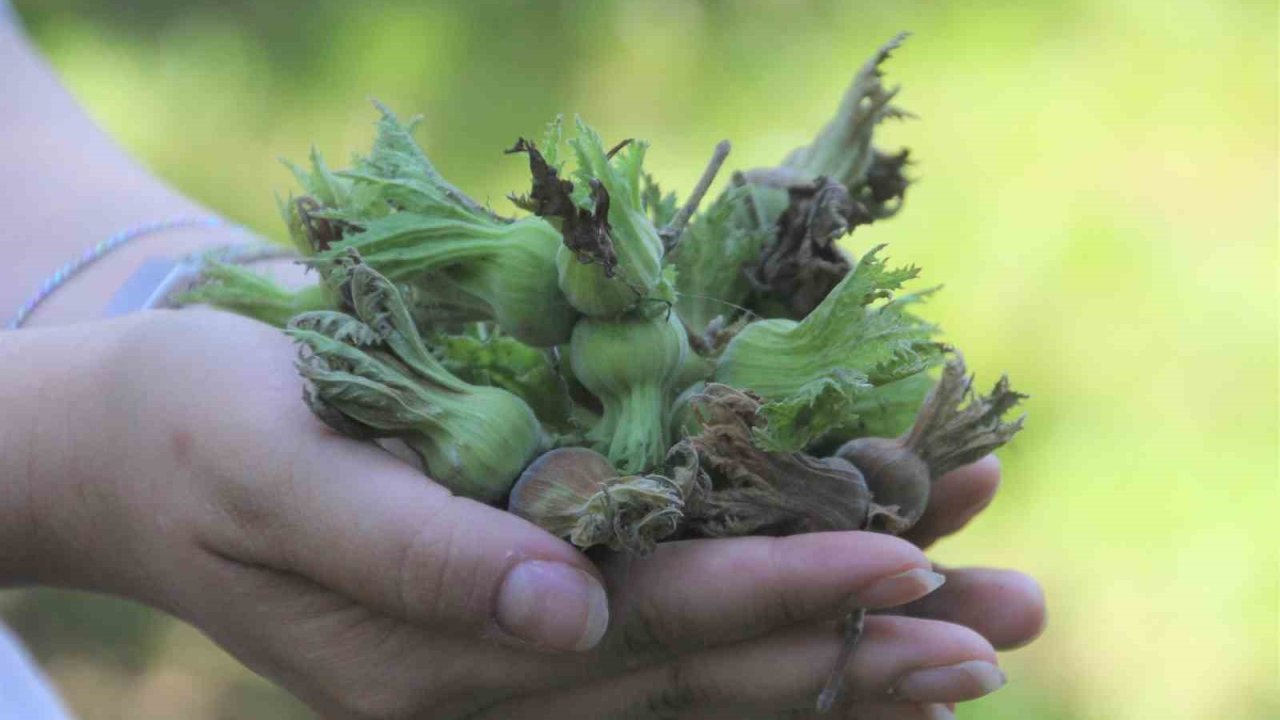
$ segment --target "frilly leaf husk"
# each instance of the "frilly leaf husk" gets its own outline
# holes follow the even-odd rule
[[[625,551],[638,556],[649,555],[659,540],[665,539],[677,530],[682,517],[683,497],[674,483],[663,475],[640,475],[612,478],[602,483],[600,490],[583,504],[569,538],[574,545],[584,549],[603,544],[614,551]]]
[[[615,476],[613,467],[605,457],[585,448],[562,448],[543,455],[530,466],[512,491],[508,509],[583,549],[600,546],[638,556],[649,555],[657,543],[673,535],[680,528],[687,504],[700,502],[708,492],[706,475],[699,472],[697,456],[687,440],[669,450],[662,474]]]
[[[604,482],[601,490],[587,505],[595,504],[597,510],[584,518],[570,538],[571,542],[584,548],[594,544],[604,544],[614,550],[621,550],[642,557],[651,553],[657,542],[672,536],[680,528],[687,506],[701,502],[707,493],[706,476],[699,471],[697,455],[686,441],[676,445],[668,452],[663,475],[652,474],[614,478]]]
[[[1011,422],[1002,421],[1002,416],[1029,396],[1012,390],[1007,376],[1001,376],[989,395],[975,394],[972,389],[973,375],[967,375],[963,356],[958,352],[946,364],[939,381],[926,399],[912,428],[902,439],[903,445],[914,451],[927,465],[934,480],[954,469],[976,461],[1008,442],[1023,426],[1025,415]]]
[[[940,379],[932,388],[919,409],[914,426],[898,438],[874,437],[856,438],[842,445],[835,454],[859,468],[877,503],[887,507],[870,522],[871,528],[899,534],[907,530],[922,516],[927,506],[932,483],[949,471],[977,460],[1006,443],[1022,426],[1023,418],[1006,423],[1001,416],[1027,396],[1011,391],[1007,378],[1002,377],[990,396],[975,395],[971,390],[972,377],[966,375],[963,357],[957,352],[946,364]]]
[[[818,458],[800,453],[778,453],[761,450],[753,443],[761,400],[756,395],[712,382],[693,401],[700,431],[688,438],[700,462],[699,472],[707,473],[710,490],[705,497],[686,505],[685,533],[693,536],[724,537],[747,535],[786,535],[811,532],[864,528],[871,509],[871,495],[858,469],[840,458]]]
[[[784,166],[808,172],[814,176],[827,175],[851,188],[858,188],[864,183],[873,161],[872,140],[875,127],[885,119],[909,117],[910,113],[892,104],[899,88],[884,86],[882,65],[905,40],[908,33],[899,33],[882,46],[860,69],[845,93],[835,116],[822,128],[813,142],[792,152],[783,162]]]

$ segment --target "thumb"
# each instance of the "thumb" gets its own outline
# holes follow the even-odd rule
[[[542,648],[579,651],[596,646],[608,624],[608,602],[597,569],[575,548],[515,515],[453,494],[375,446],[327,435],[286,462],[289,476],[276,483],[267,480],[249,512],[230,511],[236,517],[249,519],[239,528],[259,556],[250,560],[299,574],[383,613],[449,632],[513,638]]]

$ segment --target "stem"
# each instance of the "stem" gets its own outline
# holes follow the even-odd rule
[[[628,474],[639,474],[647,471],[659,464],[667,450],[665,420],[669,406],[666,390],[658,383],[645,383],[631,388],[621,397],[616,409],[617,417],[607,455],[619,470]]]
[[[723,140],[716,145],[711,159],[684,206],[678,212],[667,227],[660,231],[666,253],[671,252],[678,243],[684,230],[729,154],[731,146],[727,140]]]
[[[825,714],[831,711],[843,690],[846,671],[863,631],[866,611],[860,608],[853,611],[846,615],[842,622],[844,638],[839,654],[827,681],[817,700],[816,709],[818,713]]]

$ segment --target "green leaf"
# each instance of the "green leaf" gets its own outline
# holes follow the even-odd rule
[[[325,205],[336,207],[343,206],[350,191],[351,182],[338,176],[328,168],[317,148],[313,146],[310,153],[311,168],[306,168],[287,160],[282,160],[308,195],[312,196]]]
[[[656,227],[665,227],[670,224],[677,211],[677,200],[674,192],[662,194],[660,186],[649,173],[644,173],[642,177],[641,195],[643,207]]]
[[[533,409],[540,421],[556,432],[565,433],[576,428],[571,416],[573,407],[566,382],[546,351],[533,348],[505,335],[494,332],[482,337],[479,333],[468,335],[440,335],[431,339],[432,345],[445,368],[467,383],[502,388],[520,397]]]
[[[807,383],[798,392],[783,399],[763,404],[759,411],[766,421],[765,427],[755,428],[755,444],[761,449],[773,452],[799,452],[807,447],[830,429],[844,425],[855,415],[859,398],[875,390],[865,377],[852,372],[836,372]]]
[[[641,178],[643,161],[648,145],[642,141],[631,141],[611,157],[598,133],[579,118],[576,122],[577,135],[568,142],[574,152],[576,163],[574,175],[578,181],[575,188],[575,199],[580,195],[582,207],[590,209],[589,184],[592,179],[598,179],[604,186],[610,197],[611,204],[618,204],[630,212],[642,213],[641,188]]]
[[[771,230],[749,227],[735,220],[749,191],[748,187],[735,187],[725,192],[710,206],[694,217],[674,253],[674,265],[677,269],[677,307],[682,320],[694,331],[701,334],[717,315],[730,320],[737,314],[750,289],[744,269],[757,259],[761,249],[771,234]]]
[[[310,154],[310,167],[304,167],[287,160],[281,160],[294,176],[306,195],[312,198],[323,208],[340,211],[346,215],[360,217],[385,213],[385,207],[379,207],[375,193],[368,188],[361,188],[342,172],[330,170],[317,149],[313,147]]]
[[[877,386],[933,366],[938,360],[937,346],[928,340],[936,328],[905,311],[908,306],[928,296],[933,290],[908,295],[894,300],[894,294],[906,282],[918,276],[919,268],[912,266],[889,268],[886,259],[878,256],[884,245],[869,250],[853,270],[808,317],[801,321],[791,336],[798,342],[794,350],[823,358],[831,370],[843,368],[865,373]]]
[[[455,215],[472,216],[494,222],[504,221],[452,185],[440,174],[413,137],[413,132],[422,119],[417,116],[402,124],[386,106],[374,102],[382,116],[377,124],[377,134],[369,155],[357,157],[351,170],[319,175],[320,180],[330,184],[332,176],[353,185],[347,202],[328,202],[325,197],[319,196],[325,206],[338,212],[343,219],[354,222],[383,215],[392,210],[414,210],[425,213],[439,213],[452,210]],[[303,181],[304,187],[318,186],[318,181],[314,180],[309,184]],[[313,155],[313,166],[318,156]]]
[[[932,291],[895,297],[894,292],[919,273],[915,267],[890,268],[879,255],[880,247],[872,249],[813,312],[800,322],[775,318],[751,323],[730,341],[717,366],[715,380],[759,394],[766,401],[768,424],[761,437],[770,447],[799,449],[862,418],[878,428],[897,423],[903,406],[920,387],[907,383],[876,395],[878,389],[924,373],[940,361],[942,347],[931,339],[935,328],[907,311]]]
[[[558,171],[562,169],[563,163],[559,158],[560,147],[563,140],[563,116],[557,115],[552,121],[547,124],[542,140],[541,149],[543,158],[547,164]]]
[[[928,373],[920,372],[901,379],[878,386],[855,397],[849,408],[849,414],[844,425],[834,432],[844,440],[860,437],[897,437],[910,428],[923,401],[935,383]]]
[[[413,378],[402,371],[391,361],[389,355],[364,342],[352,343],[354,338],[367,339],[369,332],[352,326],[353,318],[347,323],[334,322],[329,313],[311,313],[297,317],[284,332],[308,350],[299,356],[296,366],[308,384],[313,396],[356,423],[366,434],[384,437],[432,423],[437,414],[419,390]]]
[[[420,376],[454,392],[466,392],[467,386],[444,368],[430,352],[421,338],[412,314],[399,288],[391,281],[368,265],[358,261],[348,267],[348,289],[346,294],[351,297],[355,313],[359,320],[374,330],[399,359]]]

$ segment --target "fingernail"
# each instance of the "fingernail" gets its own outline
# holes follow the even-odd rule
[[[503,630],[513,636],[542,647],[564,650],[580,651],[595,647],[607,628],[609,611],[605,590],[597,580],[586,572],[559,562],[529,560],[521,562],[509,571],[499,591],[496,606],[496,621]]]
[[[953,702],[976,699],[996,691],[1005,684],[1006,678],[1002,671],[991,663],[975,660],[947,666],[915,670],[900,678],[891,690],[891,694],[902,699],[920,702]]]
[[[924,706],[927,720],[955,720],[956,716],[954,710],[945,705],[935,705]]]
[[[932,592],[945,583],[945,576],[924,568],[917,568],[883,578],[856,593],[852,601],[854,607],[874,609],[898,606],[920,598]]]

